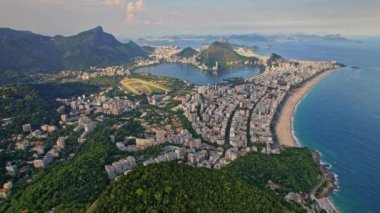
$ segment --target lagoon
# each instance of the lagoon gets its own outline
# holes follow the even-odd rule
[[[193,66],[188,64],[161,64],[153,66],[140,68],[132,72],[137,73],[149,73],[153,75],[159,76],[163,76],[175,78],[182,80],[188,81],[190,83],[197,85],[202,85],[224,83],[225,79],[236,78],[248,78],[254,76],[260,72],[259,68],[247,67],[241,67],[228,70],[219,71],[216,75],[210,72],[200,70]]]

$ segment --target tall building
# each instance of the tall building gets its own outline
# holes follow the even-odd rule
[[[161,130],[157,130],[159,131],[156,131],[156,139],[157,143],[161,143],[159,144],[165,143],[165,131]]]
[[[136,166],[136,161],[134,157],[133,156],[129,156],[126,158],[129,162],[129,164],[131,168]]]
[[[136,166],[136,161],[134,157],[132,156],[128,156],[127,158],[114,162],[110,165],[106,165],[105,168],[106,171],[109,178],[112,178],[116,176],[124,173],[124,172],[129,170]]]
[[[116,176],[115,170],[113,166],[111,165],[106,165],[105,168],[107,174],[109,178],[112,178]]]
[[[65,114],[62,114],[61,117],[61,121],[66,122],[67,122],[68,118],[69,117]]]
[[[64,149],[66,145],[66,141],[65,137],[59,137],[56,142],[56,145],[59,147],[57,148]]]
[[[177,154],[177,159],[182,159],[185,155],[185,148],[181,147],[181,148],[175,150],[176,156]]]
[[[146,139],[136,138],[136,144],[138,147],[142,147],[145,148],[150,147],[154,145],[154,139]]]
[[[189,144],[190,148],[199,149],[200,149],[201,144],[201,140],[199,139],[194,139],[192,140],[191,140]]]
[[[23,127],[22,128],[24,132],[31,132],[32,131],[31,124],[25,124],[21,126]]]
[[[37,168],[45,168],[46,166],[45,161],[41,159],[36,159],[38,160],[34,160],[33,163],[34,167]]]

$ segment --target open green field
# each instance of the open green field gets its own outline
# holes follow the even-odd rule
[[[154,81],[149,81],[136,78],[126,78],[121,81],[121,84],[123,88],[134,94],[141,94],[164,93],[169,91],[169,89],[165,87],[153,82]]]

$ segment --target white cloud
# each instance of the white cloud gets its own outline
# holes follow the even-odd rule
[[[126,4],[125,13],[125,22],[131,24],[137,22],[138,17],[144,9],[145,5],[144,0],[133,0],[135,1],[130,1]]]
[[[102,0],[102,4],[106,5],[107,6],[112,6],[114,7],[119,6],[124,7],[124,11],[125,15],[124,21],[128,24],[144,23],[148,21],[146,20],[141,20],[140,16],[143,16],[142,12],[145,8],[145,4],[144,0]]]

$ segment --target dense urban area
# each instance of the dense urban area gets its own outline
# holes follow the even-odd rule
[[[87,69],[66,69],[53,74],[32,74],[32,84],[5,85],[0,88],[0,116],[1,120],[0,139],[1,174],[0,209],[5,212],[30,212],[61,211],[122,212],[132,208],[136,211],[152,211],[157,208],[163,211],[201,211],[200,206],[211,211],[225,210],[232,211],[239,210],[281,212],[324,211],[317,201],[323,191],[323,186],[311,194],[308,193],[323,179],[318,154],[303,148],[285,148],[279,145],[274,128],[282,105],[291,91],[310,79],[326,71],[342,67],[334,61],[313,62],[286,59],[276,54],[267,57],[257,55],[248,47],[230,45],[227,41],[221,41],[196,49],[188,48],[183,50],[173,46],[152,46],[149,57],[137,57],[130,64],[102,68],[94,67]],[[183,63],[192,65],[206,72],[216,72],[229,66],[252,66],[260,68],[260,73],[248,79],[232,79],[222,84],[198,86],[172,78],[132,73],[135,69],[161,63]],[[227,51],[223,60],[211,57],[215,51]],[[192,203],[185,203],[190,198],[199,197]],[[193,188],[186,185],[186,181],[192,184]]]

